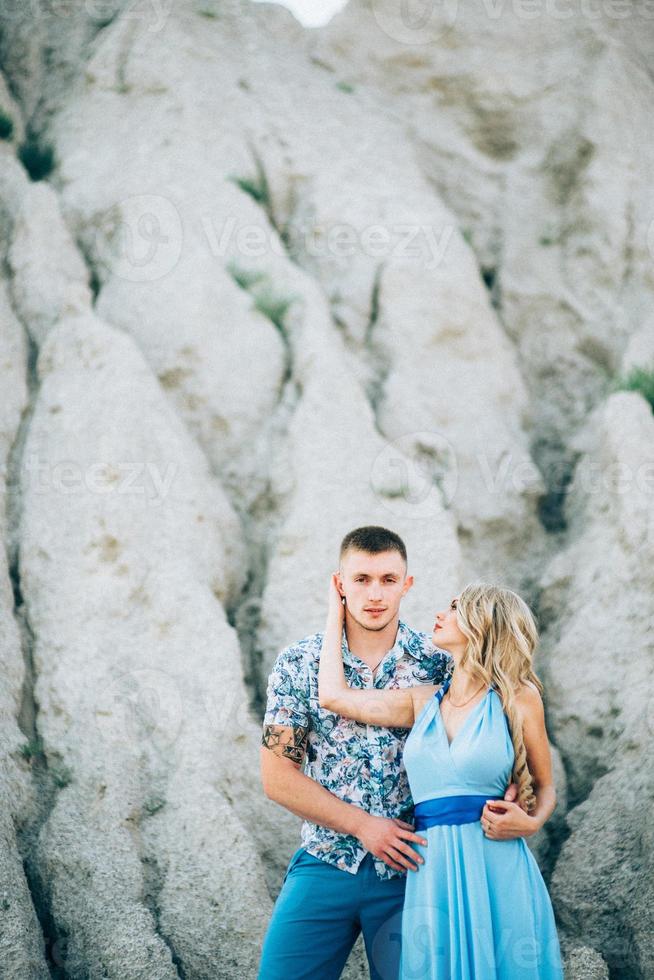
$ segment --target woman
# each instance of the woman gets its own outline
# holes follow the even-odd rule
[[[454,662],[453,676],[440,688],[424,685],[396,690],[353,690],[346,684],[341,655],[344,608],[338,575],[331,576],[329,611],[319,665],[319,705],[369,724],[411,728],[405,744],[404,761],[415,807],[415,829],[428,840],[427,846],[413,845],[425,860],[418,871],[407,876],[402,923],[401,980],[561,980],[563,973],[553,910],[540,870],[523,837],[504,837],[509,819],[512,829],[529,837],[542,827],[555,808],[555,795],[541,693],[543,688],[531,665],[538,632],[527,604],[511,590],[480,584],[467,586],[446,610],[437,614],[433,635],[434,645],[449,652]],[[501,799],[509,782],[518,784],[518,801],[510,803]]]

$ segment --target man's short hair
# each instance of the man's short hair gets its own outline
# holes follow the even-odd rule
[[[398,551],[407,564],[407,554],[404,542],[397,534],[386,528],[379,526],[364,526],[350,531],[343,539],[340,546],[339,561],[343,559],[344,555],[351,550],[359,550],[371,554],[376,554],[388,551]]]

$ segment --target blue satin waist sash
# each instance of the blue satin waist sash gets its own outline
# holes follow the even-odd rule
[[[415,833],[436,825],[457,825],[479,821],[485,804],[492,797],[476,795],[456,795],[447,797],[430,799],[415,804],[414,815]]]

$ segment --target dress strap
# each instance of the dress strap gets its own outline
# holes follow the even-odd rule
[[[434,695],[437,700],[440,704],[451,683],[452,679],[452,674],[450,674],[445,681],[439,690]]]

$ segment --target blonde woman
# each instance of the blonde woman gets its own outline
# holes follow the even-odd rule
[[[559,945],[550,898],[536,862],[524,839],[541,828],[555,808],[555,791],[539,681],[531,665],[538,632],[526,602],[510,590],[482,584],[468,585],[435,620],[433,638],[435,646],[450,653],[455,665],[453,674],[442,686],[422,685],[396,690],[355,690],[346,685],[341,653],[345,599],[338,574],[331,579],[328,619],[319,662],[319,705],[368,724],[411,729],[404,748],[404,762],[415,807],[415,828],[428,842],[415,848],[424,860],[416,873],[407,876],[401,927],[400,980],[560,980],[563,976]],[[510,781],[518,785],[518,801],[509,803],[501,798]],[[510,839],[508,828],[520,827],[524,836]]]

